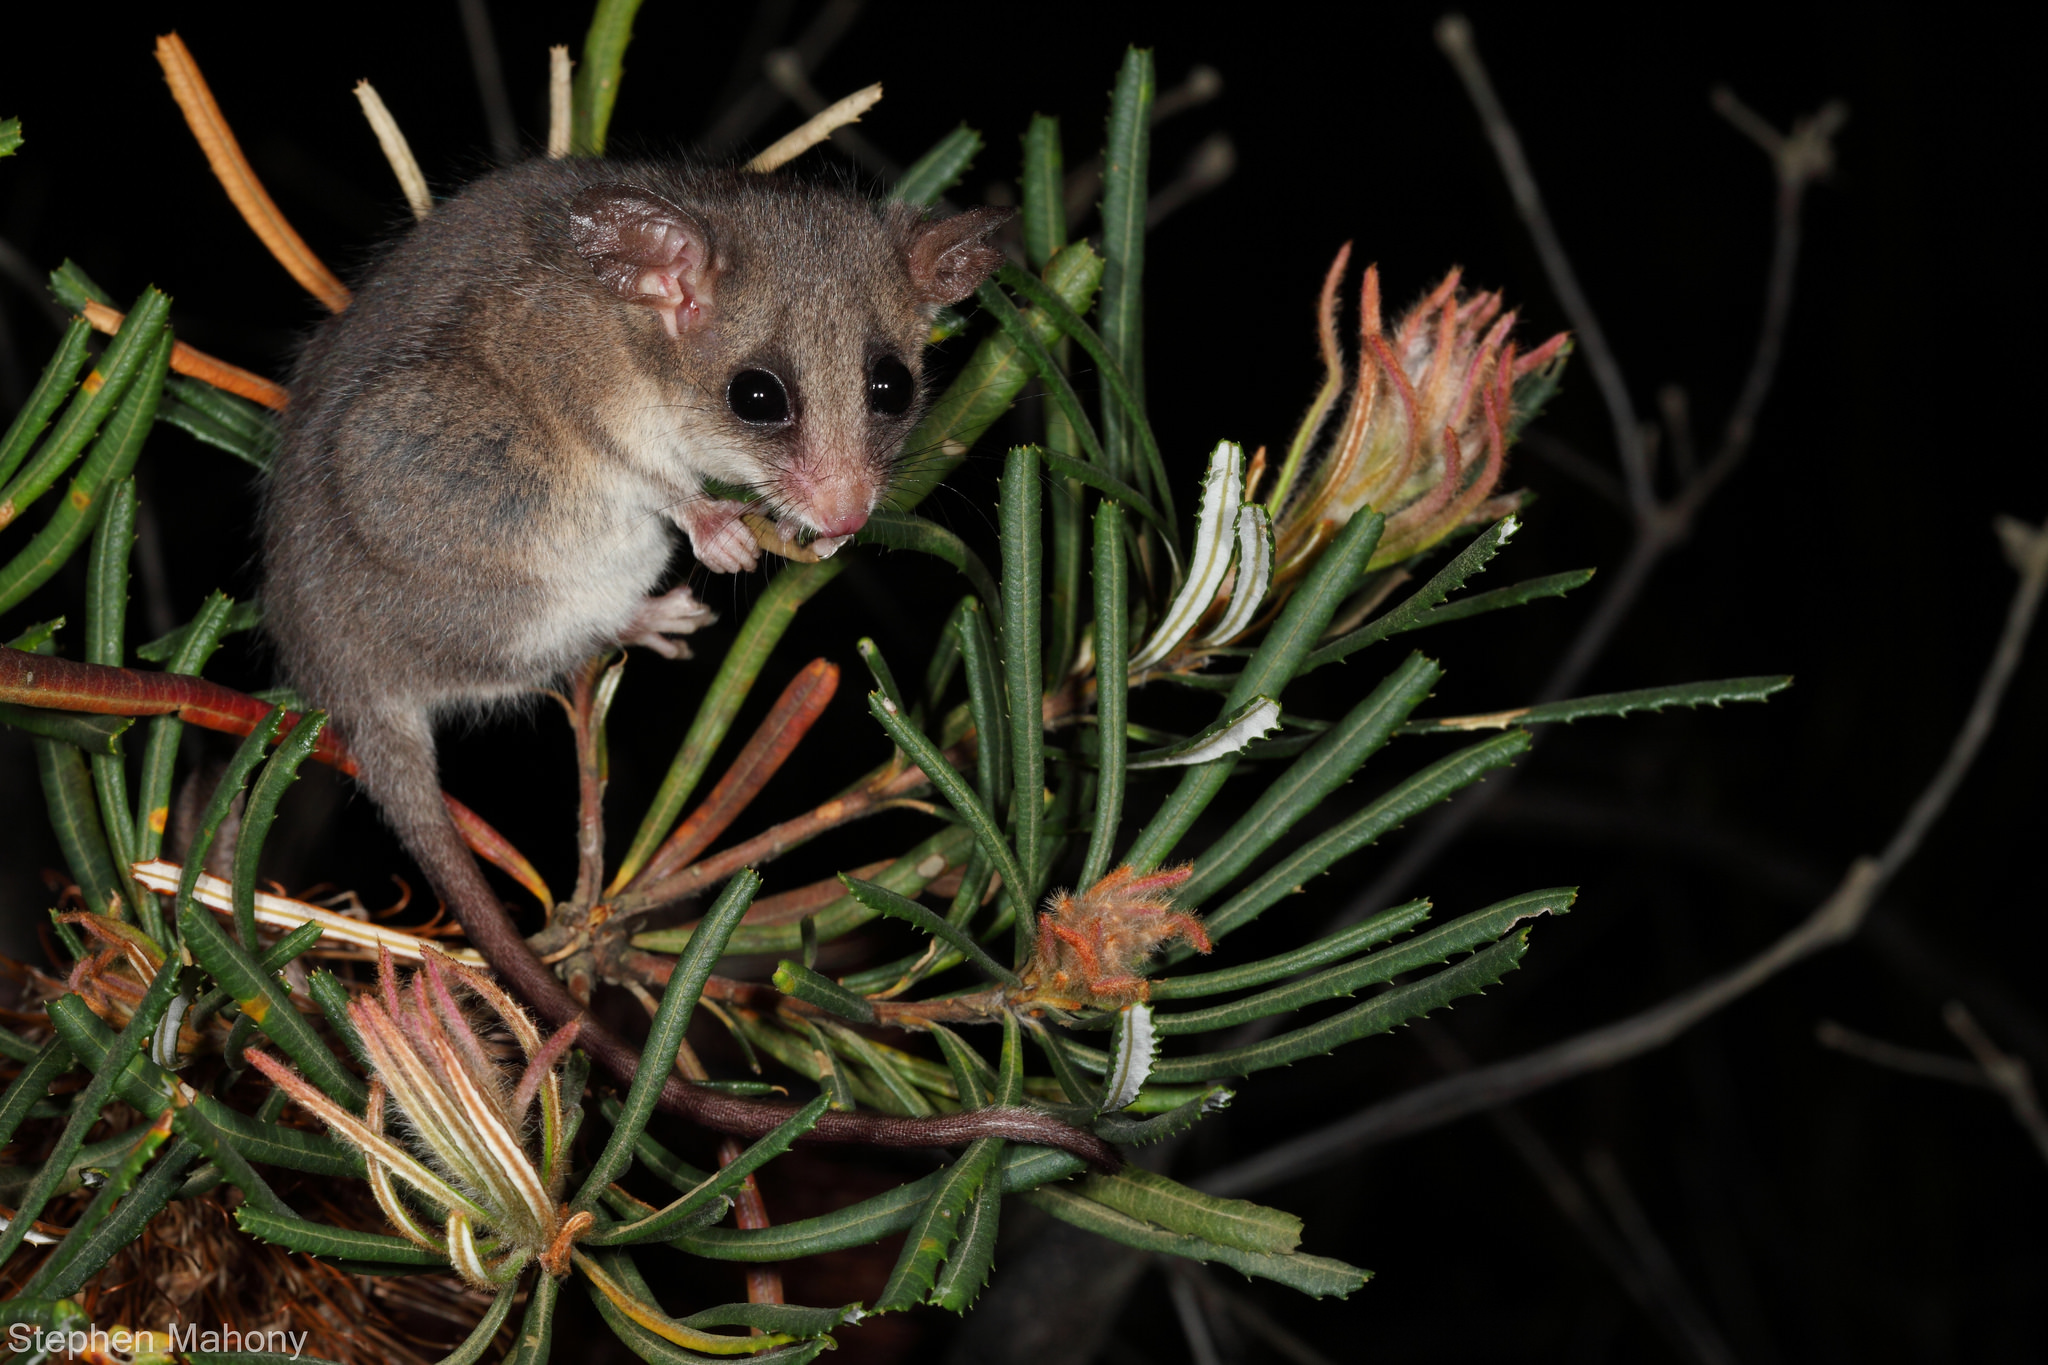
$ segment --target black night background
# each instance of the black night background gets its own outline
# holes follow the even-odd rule
[[[1720,85],[1777,130],[1841,100],[1833,171],[1807,192],[1784,346],[1746,456],[1662,556],[1573,694],[1775,672],[1797,681],[1765,704],[1550,726],[1520,765],[1449,804],[1486,802],[1440,854],[1379,885],[1445,815],[1438,810],[1339,866],[1233,950],[1276,951],[1360,895],[1474,907],[1534,886],[1579,885],[1572,914],[1537,925],[1523,970],[1425,1024],[1255,1078],[1169,1158],[1188,1182],[1464,1067],[1504,1062],[1641,1013],[1749,962],[1815,912],[1858,857],[1878,854],[1950,750],[1997,644],[2017,582],[1993,519],[2048,517],[2039,425],[2039,223],[2022,206],[2044,132],[2030,41],[1965,16],[1839,4],[1646,8],[1478,5],[1467,11],[1478,46],[1654,448],[1660,495],[1717,450],[1757,346],[1778,194],[1769,159],[1709,102]],[[2047,1355],[2048,1157],[1995,1089],[1909,1074],[1818,1042],[1821,1026],[1967,1061],[1942,1012],[1958,1000],[1995,1045],[2048,1078],[2047,911],[2040,861],[2048,654],[2036,632],[1974,769],[1853,938],[1791,965],[1662,1045],[1489,1109],[1367,1145],[1248,1194],[1306,1218],[1305,1248],[1376,1272],[1349,1301],[1314,1301],[1215,1266],[1214,1359],[1244,1361],[2036,1361]],[[1029,115],[1059,115],[1070,169],[1094,153],[1125,44],[1155,49],[1162,96],[1210,66],[1221,91],[1156,127],[1154,196],[1227,136],[1232,172],[1167,213],[1151,241],[1146,280],[1148,401],[1184,507],[1215,440],[1283,446],[1319,380],[1313,306],[1337,248],[1378,265],[1394,311],[1456,266],[1521,309],[1529,341],[1572,327],[1425,6],[834,4],[847,25],[808,76],[827,100],[879,79],[888,96],[858,127],[875,154],[902,165],[964,119],[988,140],[953,202],[1010,202]],[[404,203],[349,90],[371,78],[442,194],[490,164],[491,139],[454,0],[265,6],[163,2],[0,18],[0,116],[20,116],[27,140],[0,168],[0,422],[21,402],[64,318],[39,281],[68,255],[120,300],[163,287],[181,340],[275,378],[320,312],[253,240],[206,169],[150,55],[157,33],[180,31],[285,215],[345,279],[403,222]],[[1508,555],[1481,587],[1592,565],[1602,572],[1581,592],[1417,638],[1448,670],[1434,712],[1496,711],[1536,696],[1632,553],[1611,425],[1583,345],[1503,484],[1536,493]],[[929,1309],[842,1332],[843,1360],[1195,1360],[1163,1267],[1017,1208],[982,1303],[962,1324]],[[760,114],[722,154],[763,146],[802,118],[747,62],[820,26],[816,0],[753,7],[647,0],[628,55],[612,150],[689,148],[744,97]],[[824,726],[747,819],[782,818],[872,768],[886,748],[862,712],[861,635],[917,672],[960,586],[932,561],[864,549],[767,666],[771,682],[823,654],[846,675]],[[140,466],[163,569],[133,593],[136,640],[184,620],[207,591],[254,589],[251,471],[162,426]],[[573,879],[571,749],[553,704],[446,739],[443,774],[561,885]],[[384,904],[395,872],[421,884],[368,804],[309,766],[263,871],[291,889],[329,881]],[[25,740],[0,729],[0,949],[48,967],[46,868],[60,867]],[[705,674],[636,652],[612,727],[613,837],[623,841],[688,721]],[[805,1152],[770,1167],[763,1193],[778,1219],[824,1212],[930,1168],[927,1158]],[[491,6],[522,152],[542,136],[547,45],[581,42],[582,7]],[[924,511],[993,554],[999,452],[1043,429],[1028,398]],[[786,1267],[792,1303],[872,1298],[895,1257],[895,1241]],[[919,825],[908,812],[827,840],[772,875],[808,881]],[[1316,674],[1288,707],[1330,716],[1397,654]],[[738,1270],[677,1259],[671,1310],[741,1297]],[[0,637],[77,607],[82,561],[0,621]],[[211,674],[246,690],[270,685],[261,648],[240,635]],[[733,624],[763,579],[696,573],[697,590]],[[624,1358],[577,1292],[555,1340]],[[1680,393],[1695,455],[1663,423]],[[774,693],[762,688],[733,732],[735,748]]]

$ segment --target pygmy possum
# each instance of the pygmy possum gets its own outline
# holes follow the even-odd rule
[[[766,514],[786,537],[829,555],[860,529],[889,489],[922,406],[923,349],[936,309],[969,296],[1002,259],[985,239],[1005,215],[985,208],[938,220],[837,187],[680,161],[536,160],[479,178],[403,237],[365,276],[348,310],[321,326],[301,355],[262,514],[263,614],[286,682],[329,714],[363,784],[479,950],[556,1027],[579,1023],[581,1044],[615,1076],[630,1077],[638,1051],[594,1021],[527,944],[482,876],[439,794],[435,723],[492,708],[551,683],[594,653],[628,643],[681,656],[684,637],[714,619],[687,585],[658,594],[680,528],[700,566],[724,574],[754,567],[758,543],[740,516]],[[1109,1166],[1116,1153],[1096,1138],[1031,1109],[989,1109],[923,1120],[828,1112],[811,1137],[888,1145],[939,1146],[989,1134],[1057,1145]],[[758,1136],[787,1118],[787,1108],[670,1080],[663,1105],[718,1131]]]

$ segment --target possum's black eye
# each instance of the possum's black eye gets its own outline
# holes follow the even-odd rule
[[[790,405],[787,392],[781,380],[770,371],[755,369],[742,372],[734,377],[728,385],[727,398],[729,407],[741,421],[756,425],[775,425],[789,421]]]
[[[873,413],[894,416],[907,412],[915,396],[916,383],[907,366],[893,356],[883,356],[876,360],[870,369],[868,383],[868,404]]]

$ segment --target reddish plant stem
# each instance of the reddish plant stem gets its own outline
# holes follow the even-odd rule
[[[140,671],[86,663],[0,647],[0,701],[81,713],[129,716],[168,715],[219,733],[246,737],[269,713],[272,705],[216,683],[194,676]],[[442,797],[469,847],[551,906],[553,898],[528,859],[485,820],[445,792]],[[312,757],[353,776],[356,766],[331,730],[322,730]],[[299,717],[288,712],[279,732],[286,733]]]
[[[689,861],[723,833],[781,767],[820,716],[836,692],[840,669],[826,659],[815,659],[792,678],[770,712],[704,801],[675,829],[635,880],[643,883],[656,881]]]

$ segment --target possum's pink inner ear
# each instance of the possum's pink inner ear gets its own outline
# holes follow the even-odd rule
[[[1011,216],[1011,210],[984,207],[969,210],[950,218],[917,224],[906,247],[906,264],[924,303],[934,308],[959,302],[974,292],[976,288],[999,268],[1004,259],[1000,250],[983,240]]]
[[[613,184],[591,187],[577,194],[570,208],[571,235],[577,251],[590,265],[597,278],[623,300],[656,308],[672,337],[708,320],[714,279],[708,233],[693,216],[656,194],[630,186]]]

